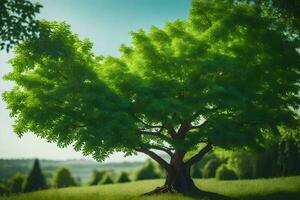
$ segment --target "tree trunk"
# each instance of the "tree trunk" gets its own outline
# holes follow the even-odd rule
[[[190,169],[183,165],[178,169],[174,169],[170,172],[168,172],[167,177],[165,182],[165,186],[168,188],[172,188],[171,189],[183,194],[189,194],[194,192],[198,190],[194,184],[194,183],[190,175]]]
[[[167,176],[165,182],[165,184],[161,187],[159,187],[152,191],[148,193],[145,195],[157,193],[178,192],[184,194],[191,194],[196,192],[200,190],[195,186],[190,174],[190,166],[184,164],[183,159],[185,152],[181,151],[176,151],[172,157],[170,163],[170,167],[167,171]]]

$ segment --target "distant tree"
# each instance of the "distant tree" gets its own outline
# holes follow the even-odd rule
[[[106,173],[102,178],[100,182],[97,184],[101,185],[110,184],[114,183],[114,182],[109,175],[109,174]]]
[[[25,178],[24,176],[19,173],[16,173],[13,177],[8,180],[10,188],[10,192],[14,194],[20,193],[22,192],[22,188]]]
[[[121,173],[118,177],[116,181],[118,183],[124,183],[132,181],[130,180],[128,174],[125,172],[121,172]]]
[[[60,167],[56,172],[53,178],[53,179],[52,183],[53,187],[60,188],[73,186],[77,185],[75,183],[75,181],[69,169],[68,169],[64,167]]]
[[[209,161],[208,161],[204,167],[203,172],[203,177],[206,178],[211,178],[215,177],[217,168],[223,163],[218,159],[213,159]]]
[[[102,180],[103,176],[107,173],[106,171],[102,171],[94,170],[93,172],[91,182],[90,180],[89,185],[98,185],[101,180]]]
[[[23,192],[30,192],[39,190],[47,188],[46,187],[46,185],[45,178],[41,170],[38,159],[35,159],[33,167],[26,178],[23,184]]]
[[[220,165],[216,171],[216,178],[220,180],[233,180],[238,179],[237,175],[236,174],[232,169],[228,169],[226,165],[222,164],[221,167]]]
[[[258,154],[262,154],[264,152],[259,152],[259,153],[251,151],[241,150],[239,151],[233,152],[229,157],[228,162],[230,167],[234,169],[240,179],[248,179],[255,178],[255,167],[258,155]]]
[[[144,165],[135,172],[135,180],[141,180],[152,179],[156,179],[160,178],[160,175],[156,170],[154,163],[150,161],[147,161]]]
[[[5,48],[8,52],[12,47],[20,42],[33,37],[37,35],[38,31],[38,20],[35,19],[36,15],[40,12],[41,5],[37,3],[32,3],[28,0],[1,0],[0,3],[0,48],[1,50]]]
[[[117,150],[129,155],[143,153],[149,156],[163,167],[167,174],[165,184],[154,192],[169,192],[175,190],[183,194],[194,193],[197,189],[189,173],[191,168],[216,146],[225,149],[251,148],[256,149],[262,148],[270,138],[281,136],[280,127],[284,126],[293,129],[298,125],[298,114],[294,111],[300,108],[299,83],[300,76],[299,69],[300,57],[297,43],[278,28],[274,28],[273,18],[260,12],[255,5],[234,1],[206,0],[194,0],[188,20],[178,20],[167,23],[164,28],[153,27],[147,32],[142,30],[132,33],[132,43],[127,46],[122,44],[119,57],[106,56],[96,56],[92,51],[92,44],[87,40],[82,40],[70,31],[70,27],[64,23],[41,22],[39,37],[23,42],[16,50],[16,56],[11,62],[13,70],[4,78],[15,83],[15,87],[3,95],[15,120],[15,133],[21,135],[27,132],[32,132],[62,146],[73,144],[76,150],[92,155],[96,160],[101,161]],[[166,153],[171,158],[165,159],[155,151]],[[186,154],[191,151],[196,152],[187,159]]]
[[[9,189],[3,184],[0,183],[0,196],[8,196],[10,193]]]
[[[203,174],[199,166],[198,165],[194,165],[193,167],[192,165],[191,172],[191,177],[194,178],[202,178],[203,176]]]

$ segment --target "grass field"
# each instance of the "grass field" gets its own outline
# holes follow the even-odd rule
[[[142,197],[140,195],[153,189],[158,186],[162,185],[163,180],[152,180],[150,181],[141,181],[124,184],[115,184],[102,186],[82,187],[75,187],[63,189],[54,189],[19,195],[8,197],[2,197],[0,200],[105,200],[109,199],[116,200],[140,199],[147,200],[180,200],[189,200],[196,199],[207,200],[209,198],[187,197],[177,194],[156,195],[152,196]],[[237,199],[254,200],[300,200],[300,176],[295,176],[293,177],[267,179],[248,180],[228,181],[218,181],[214,179],[199,179],[195,181],[199,188],[203,190],[217,193],[229,197]]]

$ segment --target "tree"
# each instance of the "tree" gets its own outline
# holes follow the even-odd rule
[[[114,182],[113,181],[107,173],[106,173],[98,184],[101,185],[109,184],[113,184]]]
[[[93,172],[91,182],[90,180],[89,185],[98,185],[98,183],[102,180],[103,176],[107,173],[106,171],[102,171],[94,170]]]
[[[227,166],[223,164],[224,165],[222,165],[219,167],[218,168],[216,171],[216,178],[220,180],[233,180],[238,179],[237,175],[236,174],[233,170],[227,168]]]
[[[56,172],[55,176],[53,178],[53,187],[60,188],[73,186],[77,185],[75,183],[75,181],[69,169],[68,169],[64,167],[60,167]]]
[[[41,171],[38,159],[35,159],[33,167],[29,173],[27,177],[24,182],[23,187],[23,192],[30,192],[39,190],[44,189],[46,188],[46,184],[44,176]]]
[[[136,171],[135,176],[135,180],[141,180],[152,179],[156,179],[160,178],[160,174],[156,171],[154,163],[150,161],[147,161],[143,166]]]
[[[2,184],[0,184],[0,196],[8,196],[10,193],[9,189],[4,185]]]
[[[1,50],[5,48],[8,51],[15,45],[24,40],[34,37],[38,34],[38,20],[35,19],[35,15],[39,13],[41,5],[37,3],[34,4],[27,0],[1,0],[0,3],[0,48]]]
[[[215,177],[217,168],[223,163],[218,159],[211,159],[213,160],[208,161],[205,165],[203,169],[203,177],[206,178],[211,178]]]
[[[130,156],[138,152],[146,154],[162,166],[167,174],[165,184],[153,193],[176,191],[186,194],[198,191],[190,175],[190,168],[215,147],[234,150],[247,147],[257,149],[262,148],[269,138],[280,137],[280,127],[284,126],[293,129],[297,126],[298,122],[296,110],[299,106],[299,68],[300,58],[296,43],[282,32],[273,27],[272,18],[257,11],[254,5],[245,3],[233,4],[227,1],[209,0],[194,0],[192,6],[189,19],[166,23],[164,28],[152,27],[148,33],[142,30],[132,33],[132,42],[130,46],[122,45],[120,49],[121,55],[117,57],[107,56],[96,56],[92,51],[92,44],[87,40],[82,40],[70,31],[70,27],[64,23],[41,22],[39,37],[24,42],[16,50],[16,56],[11,62],[14,70],[5,76],[5,80],[14,81],[16,85],[12,90],[5,92],[3,96],[15,120],[15,132],[20,136],[29,131],[56,143],[61,146],[73,145],[75,150],[82,151],[84,155],[91,155],[100,162],[116,150]],[[153,150],[161,151],[170,156],[169,160],[165,159]],[[185,156],[190,152],[198,152],[190,156]]]
[[[130,182],[131,181],[127,173],[125,172],[121,172],[121,173],[117,179],[116,182],[119,183],[123,183]]]
[[[10,191],[10,192],[14,194],[21,193],[22,191],[22,187],[24,180],[24,176],[19,173],[16,173],[13,177],[9,179]]]

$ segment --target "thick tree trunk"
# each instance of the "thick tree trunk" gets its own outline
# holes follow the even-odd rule
[[[190,174],[190,166],[186,165],[183,161],[183,158],[185,154],[185,152],[181,151],[176,151],[172,157],[171,160],[169,169],[167,171],[167,176],[165,182],[165,184],[161,187],[156,188],[155,190],[145,194],[163,193],[170,192],[178,192],[184,194],[191,194],[196,192],[199,191],[196,186],[195,186]]]
[[[176,192],[181,193],[186,195],[193,194],[200,191],[195,185],[190,175],[190,168],[187,167],[183,165],[179,168],[176,167],[178,166],[172,166],[171,170],[167,172],[167,176],[165,182],[165,184],[161,187],[159,187],[152,191],[145,194],[148,195],[158,193]]]
[[[198,191],[198,190],[194,184],[194,183],[190,175],[190,169],[184,166],[182,166],[178,169],[177,169],[173,167],[173,170],[170,172],[168,172],[167,177],[165,182],[165,186],[180,193],[187,194],[194,193],[192,192]]]
[[[177,192],[185,195],[192,196],[197,198],[201,197],[210,199],[219,200],[233,200],[235,199],[231,198],[215,193],[208,192],[204,191],[202,191],[196,187],[190,175],[190,169],[191,168],[186,165],[182,165],[180,169],[178,170],[177,171],[177,166],[172,166],[172,170],[167,172],[167,175],[165,183],[162,187],[158,187],[152,191],[144,194],[144,195],[148,195],[164,193],[170,193]]]
[[[173,192],[177,192],[188,195],[191,194],[203,193],[195,186],[190,174],[190,170],[192,165],[201,160],[204,155],[212,149],[211,143],[209,143],[195,155],[187,161],[183,163],[183,159],[187,151],[177,149],[172,155],[170,152],[171,158],[170,163],[168,163],[154,152],[147,149],[141,148],[137,148],[137,151],[144,153],[149,156],[162,166],[167,172],[167,177],[165,183],[162,187],[159,187],[152,191],[145,194],[146,195],[154,194],[159,193]],[[176,138],[179,139],[181,138]]]

